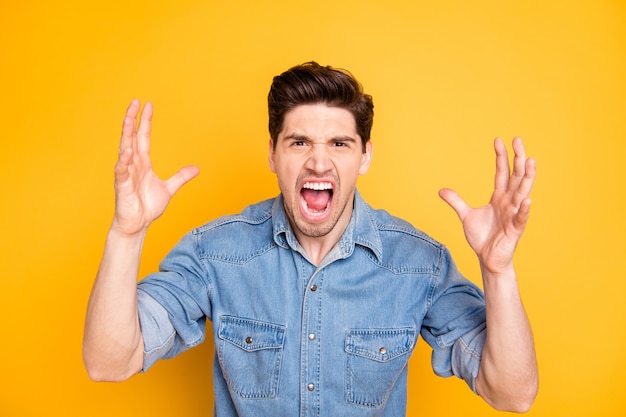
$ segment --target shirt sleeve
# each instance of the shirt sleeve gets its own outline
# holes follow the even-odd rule
[[[138,283],[138,312],[144,343],[144,365],[142,371],[149,369],[157,360],[171,358],[204,341],[206,330],[206,318],[210,318],[211,304],[209,298],[209,286],[206,279],[206,271],[195,250],[196,244],[194,234],[189,234],[182,239],[163,260],[158,272],[149,275]]]
[[[484,294],[477,286],[462,276],[457,269],[447,250],[443,250],[439,272],[435,278],[430,299],[430,305],[422,326],[421,335],[433,349],[432,358],[432,367],[436,375],[444,377],[456,376],[464,380],[476,394],[475,380],[477,376],[486,335],[486,318]]]

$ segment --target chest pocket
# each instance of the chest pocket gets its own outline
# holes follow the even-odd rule
[[[347,331],[345,340],[346,364],[346,401],[360,406],[375,407],[382,405],[387,399],[398,377],[406,366],[416,341],[416,330],[411,328],[403,328],[401,329],[356,329]]]
[[[218,347],[218,358],[222,372],[229,387],[233,392],[243,397],[252,399],[273,398],[277,396],[281,365],[285,330],[284,326],[255,320],[222,315],[218,331],[219,342]]]

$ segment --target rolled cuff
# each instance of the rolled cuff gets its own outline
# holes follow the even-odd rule
[[[433,369],[437,375],[444,377],[456,376],[464,380],[473,392],[477,394],[475,381],[479,371],[483,348],[485,343],[486,335],[486,326],[483,324],[464,335],[456,340],[453,345],[445,349],[435,349],[433,352],[432,361]]]
[[[138,308],[139,318],[144,344],[144,360],[141,372],[145,372],[157,361],[162,358],[166,358],[174,346],[176,333],[174,327],[169,319],[167,311],[153,298],[139,289],[138,294]]]

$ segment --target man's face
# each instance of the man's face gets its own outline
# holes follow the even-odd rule
[[[350,221],[357,178],[368,170],[372,154],[372,145],[369,141],[363,153],[361,139],[356,130],[356,124],[353,115],[346,109],[319,104],[297,106],[285,115],[282,131],[278,135],[276,146],[270,140],[269,160],[271,171],[277,174],[278,182],[284,201],[285,210],[299,240],[309,238],[319,238],[329,235],[338,240]]]

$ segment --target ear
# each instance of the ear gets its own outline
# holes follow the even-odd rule
[[[275,163],[274,156],[274,143],[272,139],[270,137],[268,146],[269,146],[268,156],[268,160],[271,172],[276,173]]]
[[[362,175],[367,173],[373,156],[373,144],[371,140],[370,140],[366,143],[365,147],[365,151],[362,155],[362,158],[361,165],[358,173]]]

